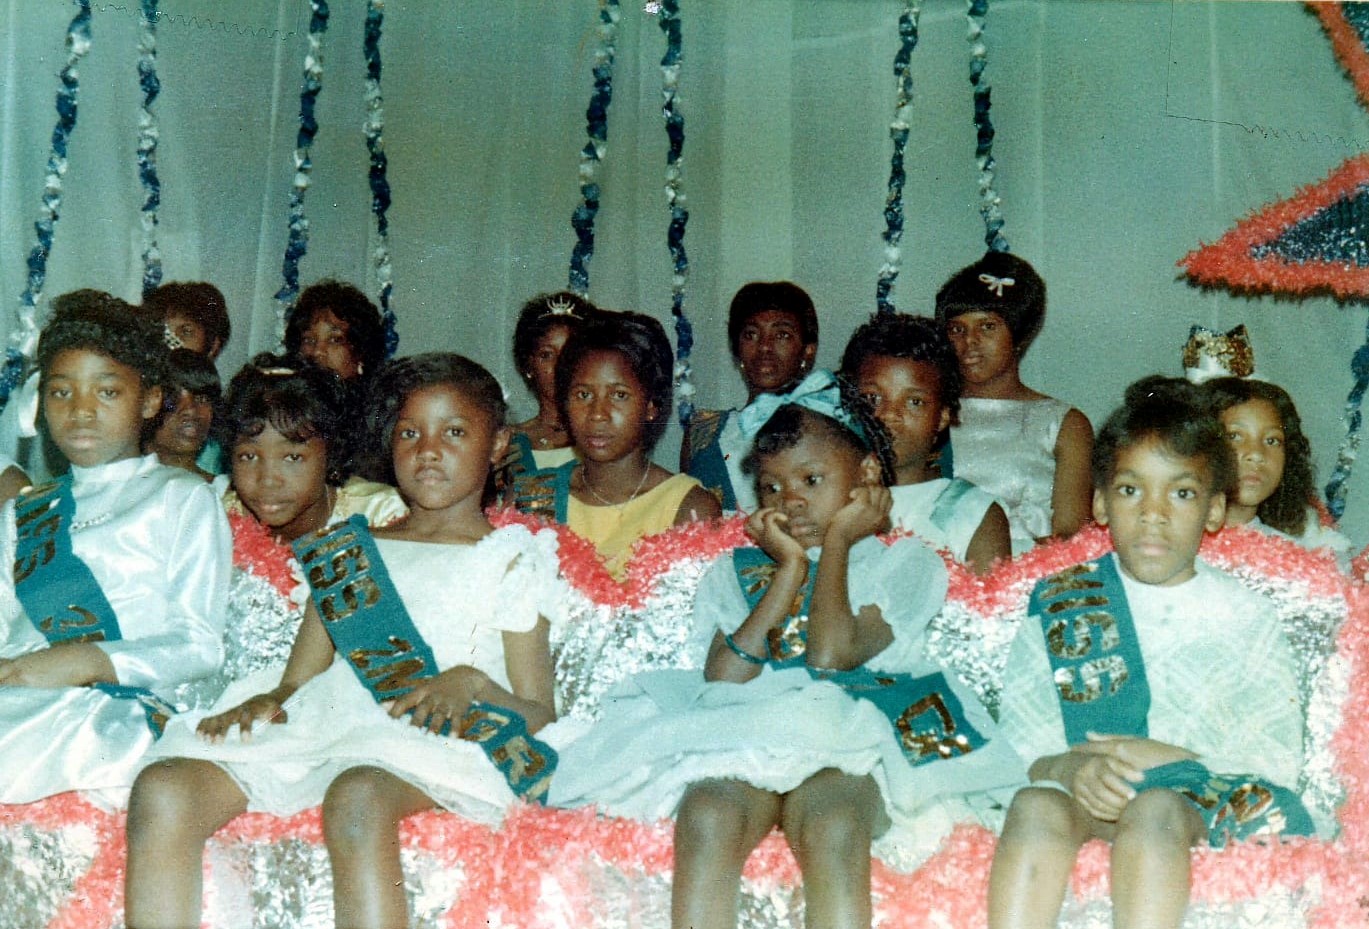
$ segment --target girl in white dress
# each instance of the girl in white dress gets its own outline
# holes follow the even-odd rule
[[[978,261],[953,274],[936,294],[936,320],[943,325],[959,359],[963,385],[959,425],[952,428],[948,469],[943,453],[943,476],[964,477],[1002,501],[1011,524],[1014,555],[1030,549],[1038,539],[1072,536],[1090,517],[1091,493],[1089,465],[1093,436],[1089,421],[1079,410],[1022,384],[1020,362],[1043,324],[1046,306],[1046,284],[1028,262],[1009,253],[989,251]]]
[[[677,813],[672,921],[677,929],[734,927],[741,870],[750,853],[774,826],[783,830],[803,870],[806,923],[813,927],[859,927],[871,924],[870,851],[876,836],[896,858],[925,857],[949,828],[950,816],[938,801],[963,791],[1009,785],[1024,776],[1011,751],[988,737],[993,725],[966,691],[921,658],[926,626],[945,600],[945,565],[923,543],[909,537],[888,545],[872,536],[887,520],[891,498],[881,481],[888,469],[861,439],[876,423],[858,433],[829,414],[851,419],[837,403],[833,394],[781,407],[759,433],[747,470],[755,474],[761,506],[746,523],[759,548],[740,548],[718,560],[699,584],[694,625],[712,639],[704,672],[657,672],[639,675],[610,695],[600,722],[566,751],[552,791],[552,803],[572,805],[593,803],[606,812],[649,820]]]
[[[1321,524],[1320,513],[1310,504],[1316,495],[1311,449],[1290,394],[1270,382],[1226,376],[1206,382],[1203,387],[1213,401],[1237,461],[1237,485],[1227,504],[1225,526],[1245,525],[1253,529],[1290,538],[1309,549],[1328,548],[1346,569],[1351,552],[1349,540],[1335,529]]]
[[[936,462],[937,449],[945,440],[948,429],[959,421],[961,379],[955,352],[935,321],[924,317],[880,312],[857,329],[848,343],[842,359],[842,374],[851,381],[888,432],[895,461],[895,482],[892,486],[891,528],[913,532],[934,548],[948,550],[953,558],[978,574],[986,574],[997,561],[1012,558],[1009,524],[1003,509],[992,496],[965,479],[940,477]]]
[[[437,806],[494,825],[517,796],[538,800],[555,765],[555,751],[533,735],[555,717],[548,623],[563,598],[552,532],[532,534],[524,527],[492,528],[481,507],[490,468],[503,456],[508,441],[501,387],[483,368],[458,355],[432,354],[396,361],[377,375],[376,401],[368,420],[373,444],[390,453],[395,478],[409,508],[409,516],[372,536],[360,517],[296,543],[314,596],[279,686],[233,705],[246,694],[231,687],[221,703],[232,708],[199,721],[200,740],[185,757],[147,767],[137,782],[128,820],[127,920],[143,929],[198,923],[203,843],[220,826],[246,809],[285,815],[322,803],[326,845],[332,862],[336,922],[348,927],[395,927],[409,922],[396,830],[402,817]]]

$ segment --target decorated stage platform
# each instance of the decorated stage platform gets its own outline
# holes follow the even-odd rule
[[[1332,559],[1255,532],[1234,529],[1207,541],[1203,556],[1274,599],[1306,673],[1303,688],[1309,735],[1300,793],[1323,823],[1326,839],[1234,843],[1221,851],[1197,850],[1187,929],[1369,928],[1369,649],[1369,604],[1364,587],[1341,576]],[[520,805],[494,830],[442,813],[424,813],[407,819],[401,830],[415,925],[422,927],[662,927],[668,925],[673,830],[669,822],[645,823]],[[686,633],[690,599],[703,571],[715,556],[744,540],[738,520],[716,526],[686,526],[641,543],[624,584],[615,583],[597,564],[586,543],[562,533],[563,570],[574,589],[571,621],[556,634],[561,711],[591,720],[606,689],[635,671],[700,663]],[[0,807],[0,929],[112,929],[122,926],[124,817],[72,793],[29,805]],[[246,814],[216,834],[206,856],[206,926],[216,929],[321,929],[332,925],[330,879],[317,809],[286,819]],[[947,606],[935,623],[928,649],[995,706],[1003,661],[1035,579],[1108,550],[1107,534],[1091,528],[1074,539],[1045,546],[980,579],[953,565]],[[984,926],[987,877],[995,836],[976,824],[958,826],[932,857],[908,874],[876,859],[873,870],[875,922],[879,927],[965,929]],[[740,926],[774,928],[803,926],[802,890],[797,864],[779,834],[769,836],[749,861],[744,876]],[[1062,924],[1077,929],[1110,926],[1107,847],[1093,842],[1080,854]]]

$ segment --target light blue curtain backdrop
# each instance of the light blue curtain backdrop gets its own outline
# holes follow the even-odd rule
[[[1309,429],[1323,482],[1340,440],[1351,353],[1363,340],[1367,308],[1321,299],[1294,301],[1198,291],[1180,279],[1174,263],[1201,241],[1213,241],[1249,212],[1315,182],[1369,143],[1369,123],[1315,18],[1296,3],[994,0],[986,34],[1001,195],[1010,245],[1042,271],[1051,295],[1046,327],[1023,365],[1028,384],[1074,403],[1099,424],[1134,378],[1156,371],[1175,373],[1189,325],[1250,327],[1261,373],[1292,391]],[[873,309],[891,145],[898,0],[682,0],[684,44],[680,105],[686,119],[685,184],[690,212],[688,311],[699,333],[694,362],[701,406],[734,405],[742,394],[724,343],[729,296],[746,280],[791,278],[812,292],[823,320],[821,362],[834,364],[848,335]],[[454,348],[489,365],[528,412],[509,354],[513,314],[527,296],[565,286],[597,13],[596,0],[388,0],[383,44],[386,140],[394,198],[391,238],[402,353]],[[162,251],[167,279],[211,279],[226,293],[235,327],[221,366],[227,376],[252,353],[272,347],[309,5],[302,0],[165,0],[158,36]],[[94,3],[93,47],[82,65],[79,113],[45,295],[94,286],[136,300],[141,272],[136,165],[138,3]],[[926,0],[917,50],[902,271],[893,299],[905,311],[928,312],[940,281],[981,252],[964,2]],[[668,321],[669,289],[660,65],[665,38],[640,0],[623,0],[590,296],[607,307],[646,310]],[[0,331],[13,325],[41,194],[65,30],[76,5],[56,0],[0,0]],[[336,275],[375,293],[363,126],[362,1],[334,0],[326,39],[303,282]],[[1360,546],[1369,541],[1369,464],[1352,481],[1345,527]],[[672,430],[657,457],[670,462],[679,443]]]

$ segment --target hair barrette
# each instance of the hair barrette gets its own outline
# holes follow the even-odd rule
[[[579,318],[575,303],[563,297],[559,297],[555,299],[547,301],[544,316],[561,316],[575,318]]]
[[[168,350],[173,350],[184,348],[185,344],[172,330],[170,326],[163,324],[163,339]]]
[[[1001,297],[1005,294],[1003,292],[1005,287],[1012,287],[1015,283],[1015,279],[1011,277],[1004,277],[1000,278],[987,273],[982,273],[978,276],[978,280],[986,285],[989,290],[994,292],[995,296]]]
[[[272,367],[268,368],[256,368],[260,374],[268,376],[291,376],[297,373],[295,369],[284,367]]]

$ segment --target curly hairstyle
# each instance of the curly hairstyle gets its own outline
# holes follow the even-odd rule
[[[841,375],[854,381],[864,360],[873,357],[887,357],[933,364],[938,374],[938,393],[941,404],[951,412],[951,425],[958,425],[962,380],[956,354],[942,327],[930,318],[900,313],[875,313],[853,333],[842,356]]]
[[[1230,493],[1235,484],[1236,470],[1234,458],[1220,421],[1203,390],[1183,379],[1152,375],[1135,382],[1126,389],[1123,405],[1111,414],[1099,432],[1092,451],[1091,476],[1094,489],[1104,489],[1114,477],[1120,452],[1151,440],[1157,440],[1176,456],[1201,460],[1208,471],[1209,485],[1214,492]]]
[[[588,300],[570,291],[541,294],[527,301],[520,310],[514,329],[513,352],[516,368],[523,377],[528,377],[532,358],[538,343],[547,332],[558,325],[564,327],[572,334],[586,321],[599,312],[598,308]]]
[[[805,290],[792,282],[779,281],[775,282],[751,282],[742,286],[734,296],[729,307],[728,326],[728,342],[734,361],[738,356],[742,330],[753,317],[768,310],[775,310],[791,314],[799,323],[802,345],[817,345],[819,338],[819,325],[816,310],[811,298]]]
[[[507,420],[507,405],[501,385],[483,366],[461,355],[448,352],[433,352],[392,360],[382,366],[370,383],[366,417],[367,446],[374,451],[368,465],[370,475],[391,484],[395,483],[393,460],[393,434],[403,408],[411,395],[417,391],[441,385],[451,387],[487,412],[495,429],[504,428]]]
[[[1308,506],[1315,498],[1315,473],[1309,441],[1305,434],[1293,400],[1285,390],[1269,382],[1233,377],[1211,379],[1203,385],[1214,411],[1218,415],[1235,406],[1258,400],[1266,401],[1274,407],[1280,419],[1284,433],[1285,462],[1281,479],[1272,494],[1257,506],[1256,516],[1268,526],[1293,536],[1300,536],[1306,528]]]
[[[298,357],[305,330],[311,325],[317,315],[323,312],[330,312],[341,322],[345,324],[347,341],[353,353],[362,363],[365,374],[373,373],[385,358],[385,342],[383,320],[375,304],[353,285],[333,280],[324,280],[305,288],[288,319],[285,336],[285,348],[290,355]]]
[[[86,350],[112,359],[137,371],[143,388],[166,387],[168,379],[168,354],[161,328],[143,316],[130,304],[103,291],[84,289],[57,296],[52,302],[52,316],[41,332],[35,357],[37,367],[43,379],[58,354],[70,350]]]
[[[597,316],[580,327],[568,340],[558,359],[555,376],[556,401],[563,422],[569,422],[567,402],[575,372],[585,357],[595,352],[613,352],[621,356],[640,384],[648,400],[654,407],[654,415],[643,424],[643,446],[649,454],[664,432],[670,414],[672,399],[673,352],[662,323],[650,316],[630,311],[614,312],[601,310]]]
[[[1046,308],[1046,285],[1030,263],[1010,253],[990,251],[977,261],[957,271],[942,285],[935,297],[935,314],[937,322],[944,327],[955,317],[968,312],[992,312],[1002,316],[1012,337],[1014,348],[1019,356],[1023,355],[1042,327]]]
[[[214,419],[213,432],[222,447],[229,452],[240,439],[257,437],[269,426],[291,441],[302,443],[318,437],[326,443],[327,482],[336,486],[344,480],[351,452],[350,427],[343,384],[330,372],[314,365],[291,367],[292,361],[285,356],[263,353],[256,356],[234,376]]]
[[[144,309],[159,323],[174,315],[182,315],[201,326],[210,345],[217,344],[220,349],[227,344],[231,333],[231,325],[224,296],[218,288],[208,282],[169,282],[159,286],[144,297]]]
[[[853,420],[859,431],[830,416],[797,404],[782,404],[760,429],[741,465],[742,472],[753,477],[759,475],[764,459],[794,447],[813,430],[862,457],[872,453],[878,463],[882,485],[891,486],[896,483],[896,462],[888,432],[873,412],[868,401],[858,393],[850,382],[839,377],[841,407]]]

